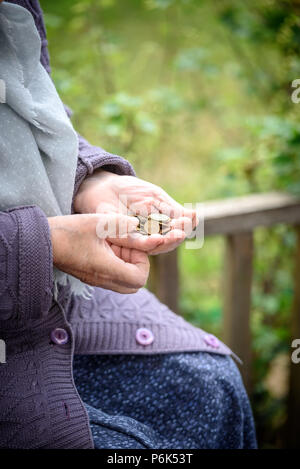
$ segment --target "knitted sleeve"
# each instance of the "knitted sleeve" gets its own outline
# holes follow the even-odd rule
[[[83,180],[97,169],[101,168],[108,171],[121,175],[135,175],[133,168],[128,161],[121,157],[107,152],[99,147],[92,145],[79,135],[78,134],[79,142],[79,151],[77,168],[75,181],[74,196],[75,196]]]
[[[26,206],[12,209],[6,212],[0,212],[0,320],[15,319],[22,316],[28,319],[35,319],[48,312],[52,302],[53,272],[52,250],[49,227],[46,216],[38,206]]]
[[[79,150],[73,197],[73,202],[81,184],[87,176],[93,174],[94,171],[100,168],[120,175],[131,175],[135,176],[135,171],[129,162],[122,157],[112,154],[97,146],[92,145],[78,133],[79,146]],[[67,114],[71,119],[72,110],[66,105],[64,105]]]

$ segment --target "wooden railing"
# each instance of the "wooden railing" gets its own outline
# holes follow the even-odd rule
[[[204,236],[221,235],[226,236],[224,279],[225,283],[224,294],[223,319],[223,340],[240,358],[243,362],[241,373],[247,390],[251,394],[252,384],[252,354],[250,324],[251,304],[251,293],[254,245],[253,236],[254,230],[258,227],[266,227],[281,223],[288,224],[294,226],[297,233],[297,250],[295,254],[294,305],[291,320],[291,339],[300,338],[300,199],[284,193],[265,193],[207,203],[204,204]],[[156,293],[160,300],[168,305],[173,311],[178,312],[179,270],[176,251],[159,256],[154,256],[151,261],[150,288]],[[292,447],[300,447],[300,366],[291,362],[287,428],[288,432],[288,444]]]

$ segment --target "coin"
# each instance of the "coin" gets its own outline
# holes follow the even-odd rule
[[[160,233],[160,226],[159,222],[149,219],[144,223],[143,228],[143,230],[149,235],[153,234],[157,234]]]
[[[171,221],[170,217],[164,214],[154,212],[156,213],[151,213],[146,217],[142,215],[132,215],[139,219],[139,223],[136,229],[140,234],[145,235],[160,234],[164,235],[170,231],[170,221]]]
[[[147,217],[139,214],[140,215],[136,215],[136,216],[142,224],[145,223],[146,219],[147,221]]]
[[[169,225],[168,227],[162,228],[161,227],[160,234],[164,235],[168,233],[171,229]]]
[[[160,223],[164,223],[165,224],[170,222],[170,217],[166,215],[161,213],[158,213],[154,212],[156,213],[152,213],[148,216],[148,220],[150,219],[154,221],[156,221]]]
[[[146,234],[148,233],[142,233],[143,228],[143,226],[145,222],[147,219],[147,218],[141,215],[131,215],[138,219],[139,222],[136,228],[136,231],[141,232],[142,234]]]
[[[148,235],[148,234],[144,229],[143,227],[137,227],[137,231],[141,234],[144,235]]]

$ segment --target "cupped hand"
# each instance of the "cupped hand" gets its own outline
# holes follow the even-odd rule
[[[162,189],[156,185],[132,176],[122,176],[101,170],[96,172],[85,180],[82,184],[75,198],[74,205],[76,213],[115,213],[147,215],[154,212],[161,212],[166,214],[172,219],[171,224],[171,231],[165,235],[158,234],[147,236],[137,233],[133,233],[127,238],[125,243],[128,248],[133,248],[147,252],[149,254],[157,254],[167,252],[177,248],[191,232],[197,224],[197,215],[195,210],[188,209],[179,204]],[[115,240],[115,244],[119,245],[121,240]]]
[[[47,218],[50,228],[53,251],[53,262],[56,267],[90,285],[112,290],[121,293],[133,293],[145,285],[149,274],[149,261],[146,253],[126,246],[126,240],[129,233],[135,230],[138,222],[136,218],[114,213],[112,214],[59,216]],[[114,226],[113,239],[108,236],[99,238],[97,234],[99,226],[105,227]],[[114,243],[114,239],[118,239],[118,244]]]

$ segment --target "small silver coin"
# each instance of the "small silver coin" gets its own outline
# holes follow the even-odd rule
[[[142,215],[137,215],[135,216],[139,219],[140,223],[144,224],[146,221],[147,219],[148,218]]]
[[[164,235],[168,233],[171,229],[170,224],[171,219],[167,215],[160,213],[152,213],[147,217],[140,215],[131,215],[136,217],[139,221],[136,231],[143,235],[147,235],[149,236],[153,234],[159,234]]]
[[[136,231],[141,232],[144,224],[147,219],[147,218],[140,215],[131,215],[138,219],[139,222],[136,228]],[[146,232],[145,234],[147,234]]]
[[[138,229],[139,233],[143,235],[147,235],[148,237],[148,233],[143,229],[143,227],[139,228]]]
[[[160,213],[158,213],[154,212],[154,213],[149,214],[148,219],[161,223],[169,223],[170,221],[170,217],[164,214]]]
[[[164,229],[166,227],[170,227],[170,223],[160,223],[161,228]]]
[[[172,230],[171,229],[168,225],[168,227],[162,228],[161,227],[160,234],[164,235],[168,233],[168,232]]]
[[[152,234],[156,234],[160,233],[160,223],[154,220],[148,219],[144,224],[142,229],[150,235]]]

